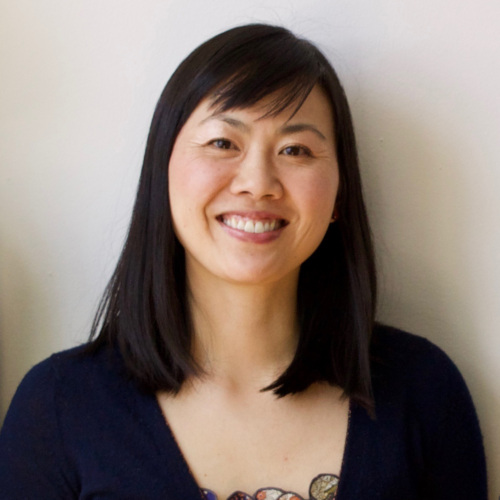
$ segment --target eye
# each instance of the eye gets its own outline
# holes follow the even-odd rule
[[[208,143],[218,149],[222,149],[227,150],[236,148],[235,146],[230,140],[222,138],[218,138],[211,141]]]
[[[281,152],[283,154],[289,156],[311,156],[311,151],[307,148],[303,146],[295,145],[291,145],[293,146],[288,146],[284,148]]]

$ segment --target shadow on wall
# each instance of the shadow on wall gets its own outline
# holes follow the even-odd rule
[[[473,349],[475,344],[470,340],[470,332],[477,330],[474,320],[475,313],[469,300],[475,275],[472,267],[469,242],[471,236],[464,231],[467,214],[472,212],[467,205],[469,185],[463,171],[469,165],[464,165],[452,131],[448,130],[444,133],[427,122],[421,124],[412,117],[402,113],[405,103],[378,104],[376,95],[367,99],[369,111],[360,112],[361,116],[355,116],[364,184],[376,244],[380,278],[379,318],[415,329],[422,335],[433,332],[436,341],[440,338],[445,342],[457,339],[457,335],[464,335],[464,347]],[[467,357],[475,356],[468,350]]]
[[[2,259],[3,274],[0,283],[3,299],[0,305],[0,392],[0,421],[4,417],[16,388],[24,375],[34,364],[51,353],[55,341],[57,312],[53,308],[54,292],[50,282],[51,272],[47,273],[44,263],[44,254],[52,250],[34,227],[34,221],[18,221],[19,233],[3,238]],[[19,234],[29,234],[29,251],[26,247],[26,242],[19,244]],[[31,230],[25,231],[29,225]],[[36,249],[35,255],[31,252]]]
[[[487,343],[486,332],[480,337],[483,318],[478,306],[481,296],[477,297],[477,257],[472,243],[479,241],[475,235],[474,200],[470,179],[471,171],[467,156],[473,156],[461,139],[463,132],[444,127],[430,119],[423,119],[404,113],[405,103],[370,94],[352,106],[357,131],[364,186],[374,234],[379,268],[379,301],[378,316],[380,320],[428,338],[445,350],[458,366],[467,382],[474,399],[482,425],[487,456],[490,460],[490,482],[494,479],[491,468],[496,458],[493,436],[496,431],[494,411],[500,407],[500,396],[481,354],[481,342]]]

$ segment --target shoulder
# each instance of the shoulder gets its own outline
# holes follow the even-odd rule
[[[67,453],[64,436],[75,432],[81,425],[68,426],[66,415],[72,412],[79,394],[88,393],[86,407],[93,407],[93,392],[89,390],[89,382],[93,385],[100,385],[86,379],[86,374],[96,370],[92,368],[98,365],[96,358],[84,355],[85,348],[81,347],[56,354],[34,366],[26,375],[17,389],[6,416],[0,434],[0,490],[8,492],[9,498],[32,498],[35,493],[44,498],[76,498],[78,479],[72,461],[71,455]]]
[[[374,330],[371,345],[371,361],[373,372],[375,378],[398,373],[402,380],[416,377],[422,380],[438,377],[454,378],[461,377],[455,364],[443,350],[426,338],[384,325],[377,325]]]
[[[39,391],[45,389],[67,388],[71,390],[80,391],[86,386],[95,386],[99,383],[110,383],[118,378],[122,378],[126,375],[120,357],[114,349],[107,347],[101,348],[94,352],[90,352],[86,344],[74,348],[55,353],[48,358],[42,361],[29,370],[20,384],[18,391],[33,390]]]
[[[14,396],[5,420],[30,419],[34,421],[33,417],[50,420],[59,420],[67,414],[82,415],[100,408],[103,401],[115,401],[126,391],[126,387],[131,383],[126,374],[119,354],[113,348],[103,347],[91,354],[86,344],[75,348],[56,353],[31,368],[21,382]]]
[[[456,365],[443,350],[425,338],[390,327],[380,325],[375,328],[372,340],[371,359],[373,388],[376,405],[382,411],[389,408],[398,408],[406,413],[411,420],[417,420],[428,429],[438,433],[444,424],[453,420],[452,415],[459,415],[472,422],[478,422],[472,399],[464,379]]]
[[[80,434],[74,432],[85,430],[84,437],[90,439],[95,439],[103,429],[103,422],[109,422],[110,427],[136,403],[138,391],[133,382],[127,377],[120,357],[116,350],[105,346],[91,353],[86,345],[57,353],[34,366],[26,375],[20,384],[9,407],[0,436],[0,449],[20,449],[19,442],[25,442],[24,456],[41,456],[38,450],[50,443],[54,452],[63,455],[63,449],[77,449],[82,443],[74,441]]]
[[[444,351],[427,339],[385,326],[377,326],[373,334],[371,352],[372,379],[377,423],[366,425],[385,445],[392,435],[392,449],[400,449],[403,442],[406,458],[411,457],[407,470],[418,471],[422,487],[423,498],[486,498],[486,471],[482,435],[472,399],[463,377],[455,364]],[[393,463],[399,464],[404,463],[404,457],[398,456]],[[457,483],[456,477],[463,478]]]
[[[443,350],[425,338],[390,327],[378,325],[373,332],[371,351],[372,381],[376,403],[403,406],[424,418],[439,420],[440,411],[442,419],[456,404],[468,408],[470,412],[475,412],[469,392],[463,377],[455,364]]]

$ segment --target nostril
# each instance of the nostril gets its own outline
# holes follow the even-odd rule
[[[273,174],[269,172],[265,173],[252,171],[249,172],[250,169],[243,169],[233,178],[230,189],[234,194],[240,194],[249,195],[257,199],[265,198],[270,199],[276,198],[281,196],[283,192],[283,187],[280,180]]]

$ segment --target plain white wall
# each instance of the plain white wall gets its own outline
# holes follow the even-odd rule
[[[187,53],[206,38],[226,28],[256,20],[283,24],[318,43],[340,73],[351,102],[358,136],[366,193],[380,261],[381,287],[380,319],[427,337],[445,349],[458,365],[470,386],[480,417],[488,456],[492,499],[500,495],[500,336],[500,193],[500,61],[500,4],[495,0],[456,1],[452,0],[269,0],[257,1],[207,0],[173,1],[149,0],[0,0],[0,360],[1,416],[24,372],[50,353],[85,341],[95,306],[115,263],[127,226],[147,133],[155,102],[170,73]]]

